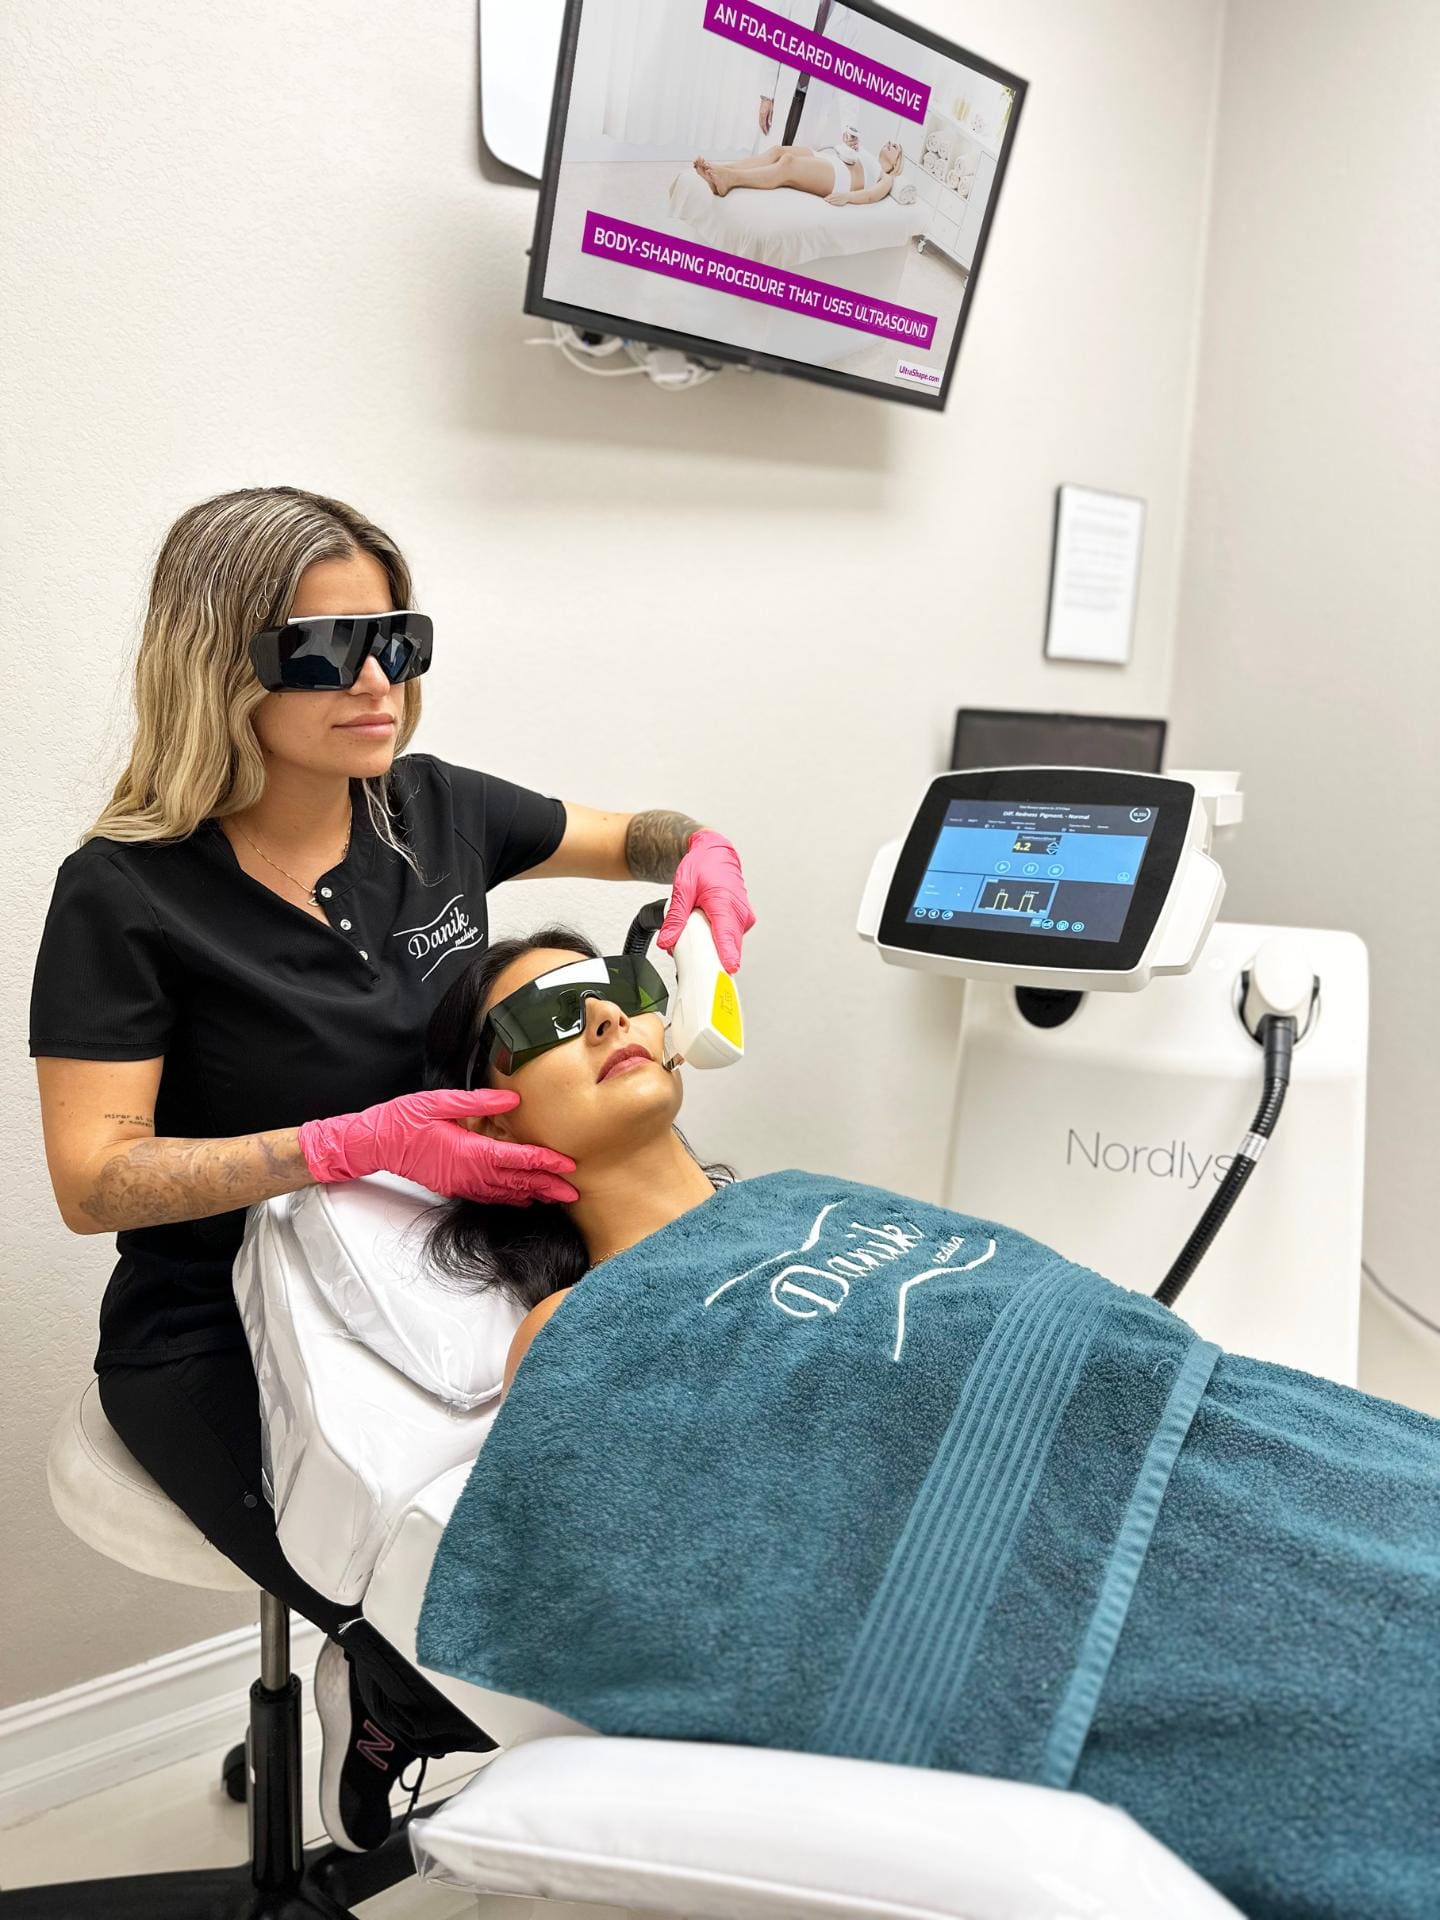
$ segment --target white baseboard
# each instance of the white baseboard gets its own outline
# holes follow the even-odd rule
[[[217,1773],[225,1751],[243,1737],[247,1722],[249,1689],[259,1674],[259,1624],[245,1627],[43,1698],[0,1710],[0,1829],[209,1749],[214,1750]],[[324,1639],[319,1627],[292,1615],[292,1668],[305,1683],[307,1704],[314,1663]]]

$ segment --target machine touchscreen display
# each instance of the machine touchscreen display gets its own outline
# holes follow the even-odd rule
[[[906,922],[1007,931],[1112,943],[1121,939],[1160,808],[965,799],[951,801]]]

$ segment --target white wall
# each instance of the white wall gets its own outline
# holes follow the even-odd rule
[[[1440,1150],[1440,1033],[1434,1015],[1440,911],[1432,876],[1440,840],[1440,222],[1434,186],[1440,154],[1440,11],[1431,0],[1396,0],[1362,11],[1337,0],[1269,0],[1228,9],[1174,709],[1182,763],[1244,767],[1249,795],[1248,821],[1228,855],[1226,917],[1354,928],[1371,947],[1372,1011],[1366,1235],[1367,1262],[1388,1286],[1440,1323],[1440,1275],[1430,1211]],[[1367,1297],[1362,1380],[1374,1390],[1440,1411],[1440,1342],[1371,1294]]]
[[[1,1136],[6,1160],[3,1341],[8,1431],[0,1454],[9,1589],[0,1702],[33,1697],[236,1624],[247,1606],[131,1577],[66,1536],[47,1505],[42,1461],[48,1426],[88,1372],[108,1246],[68,1236],[52,1209],[23,1034],[29,972],[56,865],[97,810],[126,742],[126,668],[153,551],[173,516],[199,497],[241,484],[296,482],[356,501],[406,545],[440,638],[420,746],[587,802],[685,807],[727,829],[743,850],[760,917],[744,972],[755,1051],[744,1071],[694,1088],[696,1142],[756,1172],[799,1161],[933,1195],[938,1179],[953,1001],[937,982],[878,970],[849,931],[872,849],[894,831],[943,753],[960,702],[1164,712],[1169,702],[1220,1],[910,0],[913,13],[1032,80],[948,415],[942,420],[775,379],[732,374],[686,397],[585,379],[525,340],[542,330],[520,313],[533,195],[482,178],[475,152],[473,6],[461,0],[402,10],[339,0],[182,6],[171,0],[7,0],[3,274],[24,292],[7,310],[3,601],[46,646],[8,679],[5,896],[11,944]],[[1151,507],[1134,668],[1123,675],[1042,662],[1053,488],[1067,480],[1144,495]],[[633,905],[630,889],[578,908],[612,936]],[[550,913],[550,894],[514,888],[503,922]]]

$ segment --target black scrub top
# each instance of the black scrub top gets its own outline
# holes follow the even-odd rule
[[[327,925],[246,874],[214,818],[181,842],[131,844],[94,837],[62,862],[40,945],[31,995],[30,1055],[121,1061],[165,1057],[154,1118],[156,1137],[232,1137],[353,1111],[423,1087],[423,1037],[433,1007],[488,939],[486,890],[548,859],[565,836],[564,804],[482,773],[414,753],[394,762],[391,794],[401,813],[396,830],[417,859],[421,876],[374,834],[361,783],[351,782],[352,832],[348,856],[317,883]],[[246,1219],[242,1209],[205,1219],[122,1231],[102,1308],[96,1365],[145,1364],[246,1345],[232,1290],[232,1268]]]

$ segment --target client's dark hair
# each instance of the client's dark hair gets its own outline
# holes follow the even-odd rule
[[[434,1210],[424,1239],[424,1256],[432,1267],[472,1290],[498,1289],[527,1309],[581,1279],[591,1264],[582,1238],[563,1206],[538,1202],[518,1207],[455,1199]],[[484,1009],[499,976],[514,962],[534,950],[559,949],[595,959],[600,951],[585,937],[564,926],[548,926],[529,936],[492,943],[455,981],[432,1013],[426,1035],[426,1086],[432,1088],[463,1087]],[[710,1166],[704,1169],[717,1187],[736,1177],[728,1167]],[[488,1084],[488,1063],[481,1061],[475,1067],[474,1085]]]

